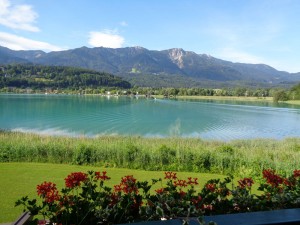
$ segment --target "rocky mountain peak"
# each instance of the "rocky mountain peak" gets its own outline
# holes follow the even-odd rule
[[[169,58],[173,61],[171,62],[175,63],[181,70],[184,66],[183,58],[186,52],[183,49],[179,48],[174,48],[169,50]]]

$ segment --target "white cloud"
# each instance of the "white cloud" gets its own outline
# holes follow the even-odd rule
[[[24,5],[12,5],[10,1],[11,0],[0,0],[0,24],[10,28],[24,30],[34,32],[38,32],[39,28],[34,25],[38,16],[38,15],[32,8],[32,6],[23,4]]]
[[[96,47],[102,47],[119,48],[123,45],[125,40],[122,36],[118,35],[116,31],[108,30],[104,30],[106,31],[97,32],[93,31],[89,33],[89,40],[88,42],[91,46]]]
[[[63,49],[54,45],[49,44],[49,43],[38,41],[33,40],[7,33],[3,32],[0,32],[0,45],[14,50],[35,50],[54,51],[58,51],[63,50]]]

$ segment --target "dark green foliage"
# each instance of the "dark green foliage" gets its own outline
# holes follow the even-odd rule
[[[300,100],[300,83],[296,85],[297,86],[292,87],[289,94],[289,98],[292,100]]]
[[[84,165],[91,164],[93,163],[92,156],[92,150],[89,146],[85,145],[81,145],[78,147],[79,148],[75,150],[73,158],[73,163],[79,165]]]
[[[1,67],[0,72],[0,88],[8,87],[40,89],[50,88],[51,89],[65,89],[69,88],[80,89],[90,88],[94,89],[100,87],[112,87],[129,88],[131,87],[130,83],[112,75],[104,72],[98,72],[86,69],[82,69],[69,67],[57,66],[46,66],[26,64],[14,64],[10,65],[6,65]]]
[[[196,158],[195,156],[194,163],[195,165],[198,170],[198,171],[203,170],[203,172],[207,172],[211,171],[212,162],[211,159],[211,154],[210,154],[207,152],[203,152],[203,153],[199,155]]]
[[[284,90],[280,90],[276,91],[273,95],[273,100],[274,102],[285,101],[289,100],[288,95]]]
[[[5,152],[0,152],[0,162],[9,162],[10,161],[9,157],[9,153],[4,151]]]
[[[163,167],[170,164],[174,162],[176,158],[176,151],[175,151],[171,149],[165,145],[163,145],[159,148],[158,152],[160,157],[160,162],[162,166]]]

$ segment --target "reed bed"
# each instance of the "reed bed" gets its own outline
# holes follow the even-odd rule
[[[83,165],[89,165],[114,168],[125,168],[155,171],[164,170],[194,172],[224,174],[230,173],[238,177],[250,176],[255,177],[260,176],[262,169],[271,168],[283,174],[288,174],[292,171],[300,168],[300,138],[290,138],[282,140],[265,139],[243,140],[238,140],[227,142],[203,140],[195,138],[182,138],[178,137],[164,138],[147,138],[132,136],[103,136],[95,138],[81,137],[42,136],[34,134],[5,131],[0,131],[0,162],[36,162]]]

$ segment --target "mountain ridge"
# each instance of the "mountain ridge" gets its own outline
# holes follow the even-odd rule
[[[192,51],[187,51],[181,48],[174,48],[163,50],[149,50],[140,46],[120,48],[109,48],[99,47],[93,48],[83,47],[67,50],[46,53],[40,50],[16,51],[0,46],[0,64],[19,63],[29,63],[45,65],[66,66],[70,66],[103,71],[120,76],[126,80],[142,86],[152,86],[150,81],[154,79],[160,81],[163,79],[168,80],[173,83],[172,79],[185,79],[189,80],[190,86],[197,83],[197,86],[213,84],[225,85],[236,85],[240,84],[270,86],[291,85],[300,82],[300,73],[290,73],[283,71],[279,71],[269,65],[263,64],[258,64],[236,63],[216,58],[206,54],[198,54]]]

